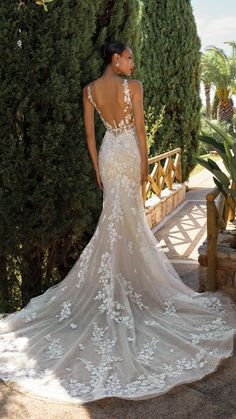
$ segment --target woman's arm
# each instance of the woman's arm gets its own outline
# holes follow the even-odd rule
[[[84,116],[84,120],[87,144],[90,156],[95,170],[98,184],[101,190],[102,188],[102,184],[100,175],[99,171],[98,160],[98,155],[96,145],[95,137],[94,118],[94,107],[88,98],[88,96],[87,85],[83,90],[83,100]]]
[[[139,141],[139,145],[141,157],[141,183],[143,183],[147,180],[148,172],[148,153],[146,135],[144,115],[143,108],[143,94],[142,83],[137,80],[130,81],[132,88],[132,99],[134,115],[134,119],[135,127],[137,135]]]

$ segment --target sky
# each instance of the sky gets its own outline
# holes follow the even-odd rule
[[[197,27],[198,34],[201,40],[202,45],[201,50],[203,51],[207,46],[214,45],[218,47],[223,48],[227,55],[229,55],[231,50],[230,46],[223,43],[226,41],[236,41],[236,0],[191,0],[194,15]],[[202,102],[205,103],[205,98],[203,84],[201,87],[201,94]],[[235,94],[233,99],[235,104],[236,102]]]
[[[224,49],[228,54],[231,48],[224,44],[224,41],[229,41],[236,40],[236,0],[191,0],[191,1],[199,35],[202,43],[202,51],[209,45],[215,45]]]

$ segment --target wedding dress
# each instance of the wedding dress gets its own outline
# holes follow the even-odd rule
[[[198,293],[184,285],[150,230],[146,220],[142,201],[140,181],[141,175],[139,145],[134,125],[134,120],[128,80],[124,79],[120,85],[123,93],[123,105],[120,111],[120,123],[105,120],[93,98],[93,83],[88,86],[88,97],[97,110],[107,129],[99,152],[99,164],[104,190],[103,208],[94,235],[64,280],[30,301],[23,310],[8,315],[0,320],[0,378],[9,384],[13,382],[19,389],[42,398],[58,401],[87,402],[107,397],[117,397],[127,399],[144,399],[165,393],[176,385],[195,381],[216,370],[220,361],[232,354],[234,336],[236,329],[236,308],[229,298],[220,293]]]

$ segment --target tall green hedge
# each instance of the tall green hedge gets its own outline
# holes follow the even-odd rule
[[[95,29],[95,18],[99,6],[98,2],[87,2],[65,1],[55,2],[47,13],[35,4],[27,3],[26,7],[17,8],[15,2],[3,0],[0,5],[0,14],[4,17],[2,30],[0,36],[1,60],[0,69],[1,91],[0,100],[1,118],[0,125],[1,138],[0,147],[0,196],[1,238],[0,242],[1,266],[1,295],[2,305],[5,310],[16,309],[64,277],[70,266],[92,233],[94,218],[98,217],[101,197],[97,196],[95,182],[85,144],[81,102],[82,88],[86,62],[92,50],[91,32]],[[88,66],[86,73],[91,74]]]
[[[103,70],[99,49],[106,38],[122,40],[133,48],[136,64],[136,76],[143,80],[145,96],[145,108],[152,104],[158,113],[165,104],[165,112],[163,124],[152,147],[152,153],[164,151],[180,145],[184,154],[183,165],[186,178],[192,165],[192,153],[197,147],[196,135],[199,122],[199,40],[197,36],[190,1],[151,0],[62,0],[49,3],[47,13],[32,0],[25,2],[25,6],[18,8],[19,2],[2,0],[0,4],[0,14],[2,18],[0,37],[0,130],[1,134],[0,143],[0,311],[11,311],[23,307],[31,297],[39,294],[52,285],[63,279],[92,235],[100,213],[102,197],[96,183],[85,140],[82,105],[82,89],[85,84],[99,76]],[[99,148],[104,129],[96,117],[97,144]]]
[[[164,152],[178,146],[182,148],[183,156],[183,173],[185,180],[194,164],[193,155],[198,147],[197,134],[199,127],[199,115],[201,103],[199,98],[200,82],[200,41],[198,37],[190,0],[179,1],[173,0],[143,0],[143,19],[142,28],[143,34],[141,67],[144,86],[146,108],[150,105],[154,106],[158,115],[164,104],[165,110],[162,126],[158,131],[156,140],[151,150],[152,154]]]
[[[0,4],[0,14],[2,18],[2,25],[0,35],[0,80],[1,84],[0,103],[0,130],[1,134],[0,147],[0,311],[9,311],[18,309],[27,303],[31,297],[38,295],[52,285],[64,278],[92,234],[100,213],[102,196],[96,185],[95,177],[86,146],[84,131],[82,105],[82,89],[85,84],[98,76],[101,72],[100,47],[106,37],[117,37],[137,46],[138,40],[139,2],[135,0],[123,1],[80,0],[63,0],[50,3],[46,12],[31,0],[19,9],[17,1],[2,0]],[[98,131],[97,140],[99,145],[103,131],[97,120]]]

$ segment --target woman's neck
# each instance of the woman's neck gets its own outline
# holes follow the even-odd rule
[[[103,73],[104,78],[105,77],[114,78],[120,78],[120,74],[116,71],[118,70],[113,69],[112,65],[108,65],[105,69]]]

